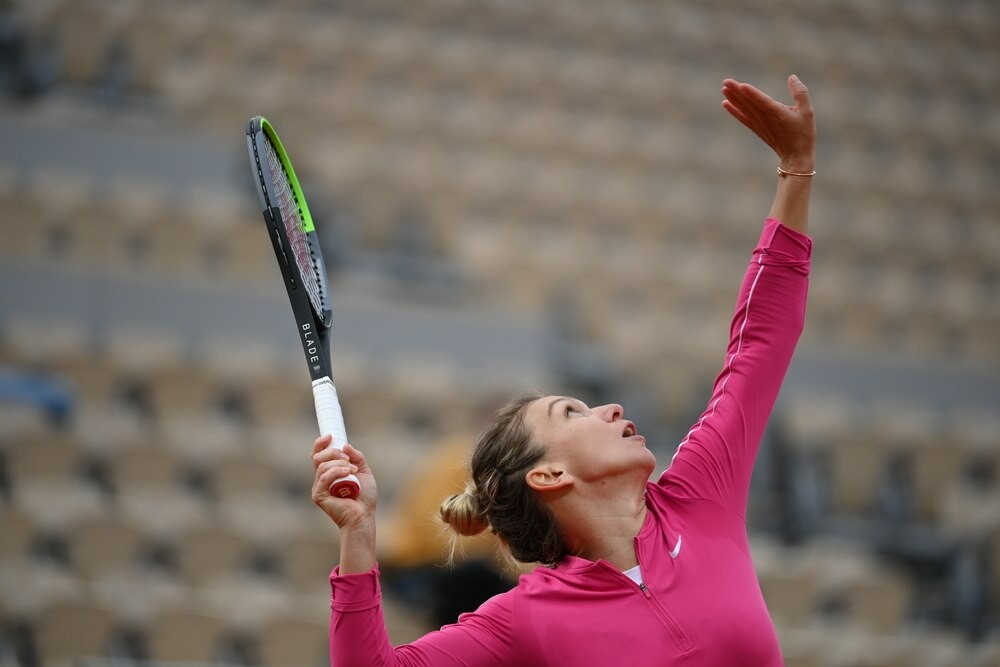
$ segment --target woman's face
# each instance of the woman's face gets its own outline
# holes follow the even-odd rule
[[[544,462],[564,467],[575,479],[584,482],[592,482],[626,473],[633,474],[645,470],[644,479],[648,478],[655,467],[655,457],[645,446],[645,438],[638,433],[634,424],[623,418],[623,407],[617,404],[610,404],[592,408],[577,399],[559,396],[549,396],[534,401],[526,407],[525,424],[532,432],[532,440],[546,448]]]

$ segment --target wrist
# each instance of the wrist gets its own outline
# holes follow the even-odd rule
[[[340,539],[340,574],[357,574],[369,571],[375,566],[375,553],[376,545],[374,520],[367,524],[350,526],[346,526],[341,530]]]
[[[347,523],[340,527],[341,541],[348,540],[361,542],[365,540],[374,538],[376,525],[373,517],[368,517]]]
[[[779,165],[781,169],[787,172],[798,173],[809,173],[815,171],[815,160],[813,154],[804,154],[802,155],[787,156],[780,159]]]

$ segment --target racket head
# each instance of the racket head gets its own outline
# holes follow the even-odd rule
[[[256,188],[265,218],[269,216],[277,222],[283,255],[278,261],[287,265],[296,289],[303,288],[318,329],[327,330],[332,322],[332,309],[325,265],[311,212],[290,158],[273,125],[265,117],[257,116],[248,120],[247,131],[248,152],[255,172]]]

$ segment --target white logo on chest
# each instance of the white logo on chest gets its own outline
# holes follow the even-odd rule
[[[678,539],[676,544],[672,551],[669,552],[669,554],[672,559],[676,559],[680,553],[682,542],[682,536],[678,535]]]

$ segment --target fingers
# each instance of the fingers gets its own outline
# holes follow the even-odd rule
[[[771,99],[764,96],[775,107],[770,107],[757,96],[752,95],[751,90],[757,90],[749,85],[731,81],[731,85],[724,85],[722,92],[725,97],[735,108],[741,112],[744,118],[750,121],[759,121],[770,112],[776,111],[777,104]]]
[[[722,106],[731,115],[752,131],[780,156],[792,153],[812,150],[811,143],[814,139],[813,114],[809,92],[804,83],[794,74],[788,78],[788,87],[794,101],[794,107],[775,100],[751,84],[729,79],[723,81],[722,93],[724,97]]]
[[[353,469],[349,472],[355,473],[361,471],[370,472],[367,460],[361,452],[349,444],[346,444],[343,450],[330,446],[331,436],[324,436],[314,441],[312,463],[318,474],[329,463],[341,463]]]
[[[358,467],[344,460],[337,460],[322,462],[318,467],[312,490],[312,497],[314,502],[318,502],[329,495],[329,488],[339,479],[358,472]]]
[[[776,149],[774,137],[772,135],[771,120],[778,111],[778,106],[775,102],[752,86],[727,79],[724,83],[722,92],[725,97],[722,106],[742,124],[752,131],[773,149]],[[767,100],[762,102],[761,97]],[[755,96],[752,91],[757,91]]]
[[[321,476],[332,470],[341,470],[343,475],[358,472],[358,466],[347,461],[337,459],[339,460],[328,461],[321,463],[317,469],[317,476]]]
[[[312,449],[312,453],[314,456],[318,453],[323,450],[329,445],[332,440],[332,435],[323,435],[315,440]]]
[[[738,88],[741,93],[763,105],[768,106],[777,106],[778,104],[775,100],[750,83],[741,83]]]
[[[328,435],[318,439],[314,442],[312,460],[315,469],[324,462],[336,460],[341,460],[348,461],[348,456],[341,450],[330,445],[332,437]]]
[[[366,460],[363,454],[358,450],[349,444],[345,444],[344,453],[352,463],[359,465],[366,464]]]
[[[752,131],[755,131],[755,127],[750,119],[729,100],[722,100],[722,107],[741,123]]]

